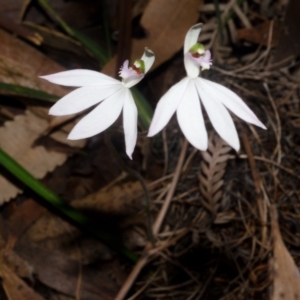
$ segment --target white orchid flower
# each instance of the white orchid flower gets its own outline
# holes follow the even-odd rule
[[[141,59],[135,61],[131,67],[128,67],[129,61],[125,61],[119,73],[122,81],[117,80],[101,73],[95,71],[80,69],[67,71],[40,77],[53,83],[66,86],[79,87],[79,88],[66,95],[50,108],[49,114],[59,116],[74,114],[82,111],[92,106],[101,102],[103,102],[78,122],[69,135],[68,139],[74,140],[91,137],[107,129],[119,116],[123,107],[123,124],[125,137],[126,153],[132,160],[132,156],[137,138],[137,120],[138,112],[131,92],[129,88],[135,85],[142,80],[153,64],[155,59],[154,53],[150,49],[146,48]]]
[[[211,62],[211,58],[210,51],[204,49],[203,45],[197,43],[198,37],[201,31],[202,24],[196,24],[187,33],[184,43],[184,62],[187,76],[178,83],[173,86],[160,100],[157,105],[148,133],[149,137],[153,136],[163,129],[169,121],[176,110],[178,122],[184,134],[189,142],[196,148],[203,151],[207,150],[208,144],[207,132],[205,126],[201,109],[200,101],[201,101],[214,128],[223,139],[238,152],[240,145],[239,140],[235,126],[227,108],[240,118],[248,122],[256,125],[264,129],[267,129],[258,119],[255,115],[241,99],[240,97],[226,87],[208,80],[198,77],[200,73],[200,68],[205,69],[209,69]]]

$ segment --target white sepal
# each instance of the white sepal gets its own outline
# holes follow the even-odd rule
[[[120,114],[123,106],[126,90],[123,86],[121,89],[106,99],[101,103],[92,111],[82,119],[78,122],[69,135],[67,139],[75,140],[90,137],[95,135],[103,131],[113,124]]]
[[[200,78],[201,83],[202,81],[202,86],[204,86],[208,93],[213,94],[231,111],[237,116],[245,121],[258,126],[264,129],[267,129],[264,125],[256,116],[253,112],[243,101],[239,96],[229,89],[221,85],[211,81]]]
[[[59,116],[68,115],[80,112],[102,101],[116,92],[124,86],[119,82],[119,85],[112,85],[100,87],[82,87],[75,90],[71,92],[62,98],[58,101],[50,108],[49,113],[51,115]]]
[[[209,118],[214,128],[221,137],[225,141],[232,147],[237,151],[239,150],[240,146],[238,135],[234,124],[232,118],[227,110],[223,105],[219,99],[219,94],[212,90],[207,88],[207,86],[202,84],[203,83],[202,79],[198,78],[195,81],[196,86],[201,100]]]
[[[126,153],[131,160],[132,158],[132,154],[134,150],[136,144],[137,136],[137,123],[138,113],[137,108],[132,95],[130,91],[126,89],[125,100],[124,98],[123,117],[123,123],[125,138]]]
[[[89,86],[100,86],[114,84],[119,84],[119,81],[115,79],[101,73],[95,71],[82,69],[77,69],[73,70],[65,71],[49,75],[39,77],[42,78],[50,82],[61,85],[68,86],[78,87]]]
[[[189,51],[192,46],[193,46],[198,42],[198,38],[200,34],[203,25],[202,23],[198,23],[190,28],[185,37],[184,46],[184,55]]]
[[[184,94],[183,98],[178,107],[177,112],[177,116],[178,122],[182,131],[189,142],[196,148],[203,151],[207,150],[208,142],[207,133],[204,122],[202,113],[198,94],[193,80],[191,79]]]
[[[163,129],[169,121],[176,110],[186,91],[190,79],[186,77],[169,89],[166,94],[162,96],[158,103],[149,129],[148,136],[149,137],[153,136]]]
[[[188,77],[193,78],[195,78],[199,76],[200,72],[200,68],[188,55],[190,48],[194,46],[197,42],[202,28],[202,23],[198,23],[190,28],[185,37],[184,46],[184,63],[185,67]]]

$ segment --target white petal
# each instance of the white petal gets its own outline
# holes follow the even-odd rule
[[[126,89],[124,87],[105,100],[100,104],[91,112],[82,119],[77,124],[70,133],[68,137],[69,139],[74,140],[85,138],[93,136],[103,131],[109,127],[116,120],[120,114],[123,106]]]
[[[129,78],[131,77],[122,80],[122,85],[123,83],[124,87],[129,88],[135,85],[141,81],[144,77],[144,76],[142,73],[139,77],[133,78]]]
[[[240,97],[229,89],[221,85],[211,81],[207,80],[201,78],[202,86],[205,86],[206,90],[210,93],[214,93],[215,97],[219,99],[224,105],[236,115],[240,118],[249,123],[254,124],[264,129],[267,129],[264,125],[256,116],[253,112],[243,101]]]
[[[145,73],[147,73],[152,66],[155,60],[155,55],[152,50],[146,47],[145,46],[145,50],[143,55],[141,59],[142,60],[144,61],[145,65]]]
[[[179,82],[169,89],[165,95],[160,99],[155,110],[154,116],[151,123],[148,134],[148,138],[149,137],[153,136],[163,129],[169,121],[176,110],[186,90],[190,79],[188,78],[184,78]]]
[[[120,82],[113,78],[98,72],[89,70],[81,69],[77,69],[75,70],[71,70],[44,76],[39,77],[45,79],[50,82],[61,85],[68,86],[80,87],[85,86],[97,86],[114,84],[118,84]]]
[[[194,62],[186,55],[190,49],[190,48],[196,44],[198,40],[198,35],[199,37],[202,27],[202,23],[198,23],[190,28],[185,37],[184,46],[184,63],[187,74],[190,78],[195,78],[199,76],[200,70],[200,66],[198,65]]]
[[[137,123],[138,113],[137,108],[131,93],[130,90],[127,90],[125,96],[123,111],[123,125],[124,129],[125,137],[126,152],[130,159],[132,159],[132,154],[134,150],[136,144],[137,136]]]
[[[60,116],[72,114],[77,113],[90,107],[100,102],[113,94],[123,87],[120,81],[118,85],[114,85],[99,87],[82,87],[75,90],[71,92],[62,98],[55,104],[50,108],[49,113],[51,115]]]
[[[206,130],[201,109],[199,97],[194,83],[194,80],[190,80],[189,84],[184,95],[182,100],[179,105],[177,111],[177,118],[181,129],[189,142],[196,148],[203,151],[207,150],[208,143],[207,134]]]
[[[211,89],[207,89],[207,85],[203,84],[203,79],[198,78],[194,80],[202,102],[204,106],[210,120],[213,126],[220,136],[232,147],[237,151],[239,150],[240,146],[239,140],[235,126],[231,117],[227,110],[220,101],[216,95]]]
[[[197,78],[199,76],[200,72],[200,65],[197,65],[188,55],[184,55],[184,63],[185,67],[188,77],[193,78]]]
[[[198,23],[190,28],[185,37],[184,46],[184,54],[186,54],[190,49],[193,46],[198,42],[198,38],[200,34],[203,25],[202,23]]]

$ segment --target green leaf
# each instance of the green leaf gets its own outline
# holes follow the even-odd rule
[[[47,93],[42,91],[29,88],[18,85],[9,84],[1,82],[0,83],[0,92],[3,91],[11,92],[11,93],[25,97],[30,98],[48,101],[53,103],[60,98],[58,96],[50,94]]]

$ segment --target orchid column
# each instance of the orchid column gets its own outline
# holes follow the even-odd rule
[[[256,125],[266,130],[266,128],[242,100],[239,96],[227,88],[221,85],[199,77],[200,73],[200,69],[209,69],[211,64],[211,55],[209,50],[205,50],[202,44],[197,43],[198,37],[201,31],[202,24],[196,24],[187,33],[184,43],[184,65],[188,76],[173,86],[160,100],[157,105],[152,122],[150,126],[148,136],[153,136],[165,127],[176,110],[178,122],[184,134],[189,142],[195,147],[203,151],[207,150],[208,144],[208,139],[201,108],[200,101],[201,101],[214,128],[223,139],[238,152],[240,145],[239,140],[235,126],[231,117],[227,109],[231,110],[235,115],[248,122]]]
[[[137,119],[138,113],[130,88],[142,80],[153,64],[155,59],[154,53],[149,49],[145,47],[145,51],[141,59],[136,60],[133,65],[129,68],[129,61],[125,61],[119,73],[122,78],[121,82],[115,79],[95,71],[81,69],[62,72],[41,77],[53,83],[73,87],[80,87],[61,99],[50,109],[49,114],[59,116],[74,114],[82,111],[101,102],[103,102],[78,122],[69,135],[68,138],[73,140],[85,138],[93,136],[107,129],[119,116],[123,107],[123,124],[125,137],[126,151],[127,155],[132,159],[132,155],[137,139]]]

